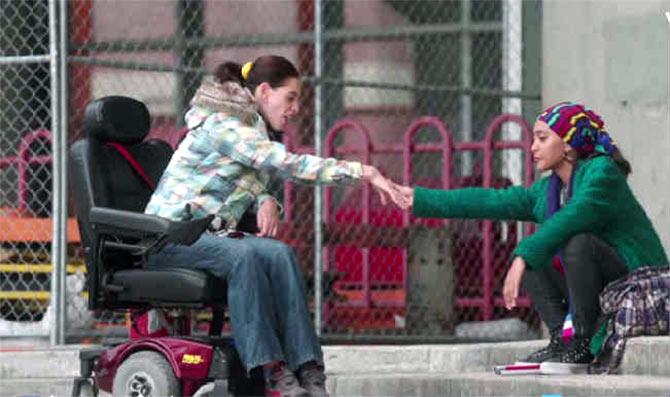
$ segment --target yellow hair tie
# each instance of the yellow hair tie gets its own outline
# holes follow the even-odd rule
[[[241,75],[245,81],[246,80],[247,80],[251,69],[253,66],[253,62],[247,62],[242,66],[241,71]]]

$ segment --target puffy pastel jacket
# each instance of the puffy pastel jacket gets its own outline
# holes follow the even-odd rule
[[[266,190],[271,172],[304,183],[339,183],[360,179],[362,175],[361,163],[288,152],[283,144],[269,140],[265,123],[253,106],[253,100],[247,90],[234,83],[220,84],[205,80],[192,102],[193,106],[185,116],[189,132],[174,153],[144,212],[176,220],[184,219],[189,216],[200,218],[210,214],[218,215],[226,224],[226,229],[234,229],[244,212],[252,205],[257,205],[271,197]],[[211,95],[202,101],[202,91]],[[189,203],[190,215],[185,209]]]

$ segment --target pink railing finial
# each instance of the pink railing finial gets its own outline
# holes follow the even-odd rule
[[[362,151],[363,155],[362,164],[370,164],[371,160],[372,144],[369,131],[364,125],[357,121],[350,119],[343,119],[338,121],[328,130],[325,138],[324,153],[325,157],[333,157],[336,153],[334,146],[334,142],[340,132],[351,130],[355,131],[363,137],[363,147]],[[369,224],[370,220],[370,187],[367,183],[363,185],[363,224]],[[324,206],[324,222],[330,222],[330,206],[332,199],[332,188],[328,187],[325,189]],[[356,151],[345,147],[345,153],[355,153]]]
[[[448,189],[451,187],[453,146],[453,136],[447,125],[440,119],[434,116],[424,116],[415,120],[407,129],[403,137],[403,182],[406,186],[411,184],[412,168],[412,155],[415,148],[413,142],[414,137],[422,128],[431,127],[437,130],[442,140],[441,146],[443,165],[442,178],[441,182],[444,189]],[[409,212],[405,211],[403,215],[403,222],[405,226],[409,226]]]
[[[18,209],[20,213],[25,213],[28,209],[28,167],[32,164],[38,164],[42,165],[51,163],[52,159],[52,155],[40,155],[36,156],[31,153],[31,145],[36,141],[42,139],[49,145],[51,142],[51,132],[46,129],[42,128],[30,132],[23,136],[19,145],[19,152],[17,168],[18,174]]]
[[[495,145],[495,149],[513,149],[511,148],[522,149],[526,154],[530,153],[530,149],[532,142],[533,136],[531,128],[524,118],[516,114],[505,113],[497,116],[491,122],[487,128],[485,138],[486,146],[494,150],[493,143],[493,137],[495,133],[501,129],[502,125],[509,123],[516,124],[521,128],[522,135],[520,140],[512,141],[505,141],[499,142]],[[525,170],[524,181],[525,185],[529,186],[532,181],[533,173],[532,156],[526,155],[524,161],[524,172]],[[491,157],[487,159],[485,148],[485,162],[489,160],[489,166],[484,168],[492,168],[492,153],[489,153]],[[485,174],[485,181],[484,186],[491,186],[486,184],[487,182]],[[491,174],[487,183],[491,184]]]

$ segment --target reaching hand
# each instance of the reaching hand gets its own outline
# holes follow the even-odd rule
[[[518,298],[521,285],[526,266],[525,260],[521,257],[517,256],[514,259],[507,273],[503,287],[503,295],[506,309],[510,310],[516,306],[516,299]]]
[[[277,203],[272,199],[265,199],[262,203],[257,214],[257,223],[260,230],[256,235],[266,237],[275,237],[277,234],[279,223],[279,209]]]
[[[398,204],[402,209],[406,210],[413,206],[414,190],[414,188],[407,186],[396,185],[396,189],[399,191],[403,198],[403,205]]]
[[[397,205],[402,208],[407,205],[403,196],[398,189],[398,185],[386,178],[373,166],[363,165],[363,179],[371,183],[379,195],[382,205],[386,205],[390,201],[394,202]]]

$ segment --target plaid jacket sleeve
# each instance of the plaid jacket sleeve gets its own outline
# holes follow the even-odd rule
[[[283,144],[269,140],[266,134],[258,126],[248,126],[235,117],[218,114],[209,118],[202,128],[209,133],[209,140],[219,153],[247,166],[263,171],[273,172],[304,183],[341,183],[350,180],[359,180],[362,175],[362,163],[328,158],[323,158],[306,154],[296,154],[288,152]]]

